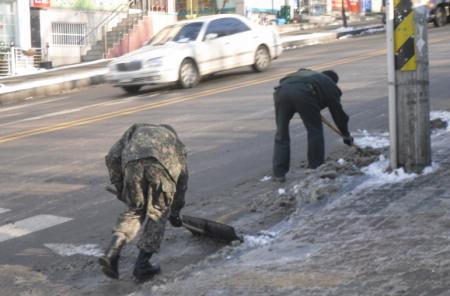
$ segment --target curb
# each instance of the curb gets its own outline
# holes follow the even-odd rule
[[[22,102],[31,97],[36,97],[49,95],[53,95],[78,88],[91,86],[93,85],[100,84],[104,82],[104,75],[95,75],[87,78],[75,79],[58,83],[51,84],[35,87],[0,94],[0,107],[11,104]]]

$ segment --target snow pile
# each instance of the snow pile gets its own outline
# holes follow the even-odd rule
[[[384,25],[383,27],[375,28],[368,29],[368,30],[363,33],[369,34],[373,34],[376,33],[383,32],[387,29],[384,28]]]
[[[438,216],[424,214],[421,210],[429,206],[448,206],[447,201],[436,199],[424,205],[425,200],[430,200],[438,190],[427,184],[424,195],[419,192],[414,195],[414,188],[419,188],[435,176],[422,176],[436,171],[437,165],[426,168],[421,176],[426,178],[418,183],[402,184],[381,188],[384,184],[404,183],[419,177],[419,175],[405,173],[403,169],[387,170],[389,163],[385,155],[387,151],[382,144],[387,137],[387,133],[375,135],[364,131],[356,137],[363,142],[367,140],[367,147],[360,150],[345,149],[339,152],[339,158],[335,158],[314,170],[296,170],[295,184],[286,184],[282,189],[275,185],[270,194],[255,197],[255,204],[267,215],[269,205],[277,205],[281,198],[290,197],[297,201],[305,200],[311,202],[324,198],[324,202],[309,205],[296,201],[296,209],[294,213],[283,212],[288,219],[257,235],[244,235],[244,243],[226,247],[199,264],[181,271],[172,283],[165,282],[159,286],[152,283],[144,289],[151,289],[151,295],[232,295],[358,295],[347,291],[365,291],[369,286],[372,291],[366,295],[386,295],[386,291],[393,292],[392,287],[405,280],[404,263],[426,270],[425,276],[429,276],[431,268],[437,268],[424,254],[432,252],[440,254],[447,243],[445,239],[428,250],[428,243],[420,244],[424,237],[435,242],[442,239],[442,232],[436,231],[438,239],[433,240],[433,235],[426,237],[431,225],[441,225],[443,220],[436,220]],[[448,138],[447,134],[433,142],[433,151],[440,149],[445,152],[440,157],[448,157]],[[372,289],[375,275],[377,282],[386,282],[393,278],[388,287],[381,285],[377,290]],[[414,257],[402,251],[407,244],[411,253],[422,255]],[[411,283],[417,282],[417,276],[410,277]],[[407,215],[412,209],[420,213]],[[397,290],[402,292],[414,290],[414,286],[408,290]],[[436,282],[441,281],[441,277],[435,276]],[[423,220],[416,222],[419,215]],[[420,226],[428,222],[430,226]],[[279,196],[280,189],[285,191]],[[362,187],[366,191],[358,192]],[[367,286],[360,286],[361,281]]]
[[[379,185],[397,183],[409,181],[419,176],[418,174],[412,173],[406,173],[403,168],[396,169],[391,171],[388,170],[389,166],[389,160],[385,156],[381,155],[378,161],[373,163],[366,167],[362,168],[362,172],[370,178],[358,186],[357,189],[367,188]],[[431,173],[436,170],[439,166],[435,163],[433,165],[425,168],[422,175]]]
[[[282,41],[283,43],[287,42],[305,40],[314,39],[328,37],[332,36],[332,33],[323,32],[321,33],[314,33],[310,34],[298,35],[286,36],[282,37]]]
[[[351,134],[354,136],[354,140],[355,144],[362,148],[370,147],[375,149],[389,146],[389,134],[387,133],[377,133],[379,134],[374,133],[370,134],[367,130],[359,130],[356,132]]]
[[[343,33],[350,32],[356,29],[355,27],[341,27],[334,30],[337,33]]]
[[[250,248],[253,248],[267,245],[273,241],[275,237],[275,233],[271,232],[261,232],[261,234],[256,236],[250,235],[244,235],[244,243],[243,245]]]
[[[273,178],[270,176],[265,176],[258,181],[263,182],[265,182],[270,180]]]

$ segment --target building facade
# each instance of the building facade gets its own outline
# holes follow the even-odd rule
[[[31,47],[31,42],[30,37],[31,33],[30,18],[30,8],[29,0],[2,0],[0,3],[0,48],[4,50],[12,46],[16,46]]]

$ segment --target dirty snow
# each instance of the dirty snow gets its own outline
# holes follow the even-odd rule
[[[249,235],[244,235],[244,245],[251,248],[258,247],[266,245],[270,243],[274,240],[275,236],[275,234],[274,233],[266,232],[262,232],[261,234],[257,236]]]
[[[373,163],[368,166],[361,169],[364,174],[370,178],[364,182],[357,187],[357,189],[367,188],[372,186],[388,184],[410,181],[418,176],[418,174],[412,173],[406,173],[403,168],[399,168],[391,171],[388,170],[389,166],[389,161],[384,155],[380,155],[379,160]],[[433,162],[432,166],[426,167],[423,172],[422,175],[431,173],[439,168],[438,164],[434,163]]]
[[[282,41],[283,43],[287,42],[303,40],[315,39],[319,38],[330,37],[334,35],[333,33],[329,33],[326,32],[322,33],[316,33],[310,34],[298,35],[286,36],[282,37]]]
[[[285,194],[286,192],[287,191],[283,188],[279,188],[278,190],[278,194],[281,195]]]
[[[265,182],[270,180],[273,178],[270,176],[265,176],[258,181],[263,182]]]
[[[445,131],[449,132],[450,130],[450,112],[446,111],[433,111],[431,112],[430,113],[430,120],[433,120],[440,119],[445,122],[447,123],[447,127]],[[442,133],[444,131],[436,131],[436,132],[438,135]]]
[[[378,149],[376,148],[381,148],[389,146],[389,134],[387,133],[370,133],[366,130],[358,130],[355,132],[351,134],[353,135],[355,144],[362,148],[364,148],[368,147]]]
[[[386,30],[384,27],[379,27],[381,28],[375,28],[369,29],[364,32],[366,34],[372,34],[376,33],[383,32]]]
[[[44,244],[45,246],[61,256],[66,256],[81,255],[99,257],[103,255],[103,251],[98,245],[94,244],[75,245],[73,244],[57,244],[47,243],[49,244]]]
[[[309,295],[322,295],[323,290],[329,291],[355,280],[354,284],[358,284],[357,276],[363,276],[372,266],[367,266],[367,255],[387,261],[373,262],[373,266],[377,269],[393,262],[383,247],[369,247],[382,245],[375,236],[377,229],[369,225],[377,219],[396,222],[400,217],[374,216],[369,219],[359,215],[353,218],[342,215],[328,221],[322,215],[335,210],[336,205],[340,202],[341,209],[351,211],[352,202],[367,203],[366,209],[371,209],[370,203],[377,205],[375,198],[381,197],[375,190],[370,199],[355,199],[358,186],[364,186],[364,194],[370,194],[371,190],[390,183],[406,182],[418,177],[418,174],[406,174],[403,169],[388,171],[388,159],[384,156],[386,152],[388,133],[371,133],[367,131],[358,131],[355,135],[355,141],[366,148],[361,151],[343,150],[342,157],[326,163],[315,170],[304,170],[296,183],[286,184],[286,189],[274,187],[272,193],[254,202],[263,208],[281,198],[280,194],[292,197],[298,201],[304,199],[315,200],[311,197],[316,195],[316,201],[327,196],[325,212],[303,211],[307,203],[298,202],[294,204],[297,208],[288,219],[256,235],[245,235],[243,244],[226,247],[197,266],[192,266],[179,272],[173,282],[163,280],[160,284],[151,283],[143,287],[141,291],[132,295],[149,295],[147,291],[151,291],[151,295],[173,295],[177,294],[190,295],[298,295],[298,286]],[[434,162],[433,165],[425,169],[422,176],[437,171],[440,167]],[[439,143],[446,152],[449,140],[444,143]],[[330,267],[328,271],[316,265],[327,266],[327,262]],[[379,226],[393,227],[397,224],[383,224]],[[371,164],[360,166],[367,161],[362,159],[369,159]],[[405,233],[403,239],[413,239]],[[354,248],[347,251],[346,244]],[[353,256],[350,252],[360,252]],[[399,257],[402,251],[393,256]],[[340,269],[341,267],[358,269]],[[327,228],[336,229],[330,232]],[[339,202],[333,206],[334,200]],[[316,193],[322,190],[323,194]],[[375,293],[369,295],[382,295]],[[384,291],[382,286],[379,291]]]

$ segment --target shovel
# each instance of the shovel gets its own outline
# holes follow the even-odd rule
[[[198,235],[207,237],[223,241],[229,243],[236,240],[243,242],[243,237],[240,235],[238,235],[233,227],[225,224],[210,220],[202,218],[185,215],[182,215],[182,226],[188,230],[194,235]],[[106,186],[105,190],[117,196],[118,192],[114,188],[110,186]]]
[[[196,235],[200,235],[224,241],[228,243],[237,240],[243,242],[243,237],[240,235],[238,235],[233,227],[225,224],[210,220],[202,218],[189,216],[187,215],[182,215],[183,226],[193,234]]]
[[[321,115],[321,121],[331,129],[338,134],[341,138],[345,138],[343,134],[331,123],[325,118]],[[359,152],[361,152],[363,151],[361,147],[360,147],[354,143],[352,143],[352,147],[357,148],[355,149]]]

